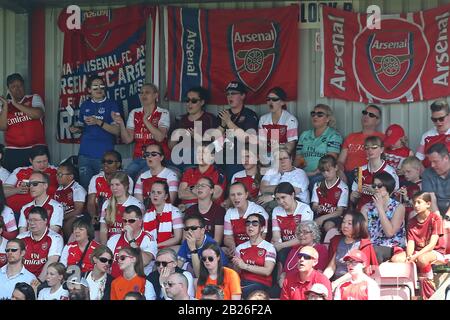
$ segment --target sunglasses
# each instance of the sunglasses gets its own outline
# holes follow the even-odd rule
[[[119,161],[115,160],[112,160],[108,159],[110,160],[104,159],[102,159],[102,164],[106,164],[105,163],[110,165],[116,162],[120,162]]]
[[[7,253],[12,252],[14,253],[18,251],[20,249],[16,248],[9,248],[5,249],[6,254]]]
[[[65,175],[72,175],[69,173],[57,173],[56,176],[60,178],[64,176]]]
[[[213,262],[214,261],[214,257],[212,256],[208,256],[206,257],[202,257],[202,261],[205,262],[208,260],[209,262]]]
[[[139,220],[135,218],[128,219],[122,218],[122,222],[125,223],[133,224],[134,223]]]
[[[315,259],[314,257],[308,254],[304,253],[298,253],[298,255],[297,255],[299,259],[303,258],[305,260],[311,260]]]
[[[320,118],[325,116],[327,114],[323,112],[318,111],[320,112],[311,111],[310,113],[311,117],[316,117],[316,116]]]
[[[43,184],[47,182],[41,181],[30,181],[29,184],[29,186],[31,186],[35,187],[39,185],[40,183],[44,183]]]
[[[150,152],[144,152],[143,154],[143,158],[147,158],[151,157],[162,156],[162,154],[158,152],[154,151]]]
[[[198,103],[201,99],[195,98],[189,99],[191,98],[186,98],[185,101],[185,103],[190,103],[194,104]]]
[[[374,189],[381,189],[381,188],[385,186],[381,183],[378,184],[374,183],[372,185],[373,190]]]
[[[117,260],[123,261],[127,258],[132,258],[132,256],[124,255],[120,255],[122,256],[119,256]]]
[[[369,146],[367,145],[363,147],[365,148],[363,149],[367,150],[371,149],[374,150],[380,147],[381,146],[375,145]]]
[[[185,230],[183,231],[190,231],[188,230],[194,231],[198,229],[198,228],[202,228],[199,226],[189,226],[191,227],[186,227],[182,228]]]
[[[105,89],[106,86],[104,85],[92,85],[91,88],[93,90],[101,89]]]
[[[157,267],[163,266],[161,267],[167,267],[168,264],[174,262],[172,261],[168,262],[164,261],[156,261],[155,263]]]
[[[375,114],[371,112],[369,112],[365,110],[363,110],[362,113],[362,115],[367,115],[371,118],[374,118],[379,119],[379,117]]]
[[[257,220],[247,220],[245,223],[246,226],[250,226],[250,225],[254,226],[258,226],[259,225],[259,221]]]
[[[113,262],[113,259],[108,259],[105,257],[99,257],[98,260],[103,263],[108,263],[110,266]]]
[[[278,97],[267,97],[266,99],[267,103],[269,101],[276,102],[282,100]]]
[[[436,123],[437,122],[444,122],[445,118],[449,115],[447,113],[447,115],[440,117],[437,118],[431,117],[432,122]]]
[[[240,92],[236,91],[228,91],[227,93],[226,91],[226,96],[232,95],[236,95],[241,94]]]

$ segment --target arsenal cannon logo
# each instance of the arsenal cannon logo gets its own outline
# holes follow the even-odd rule
[[[109,25],[112,19],[111,14],[111,10],[105,9],[103,10],[83,11],[82,20],[82,28],[84,31],[84,40],[89,47],[94,51],[101,49],[110,35],[111,31]]]
[[[270,21],[257,19],[243,20],[228,27],[228,47],[232,66],[235,74],[248,88],[254,92],[261,88],[269,78],[276,66],[279,55],[279,28],[278,23]]]

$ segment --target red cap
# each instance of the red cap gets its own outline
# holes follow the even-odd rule
[[[403,128],[400,125],[396,124],[391,124],[386,130],[384,141],[385,148],[395,144],[399,139],[405,136],[405,132]]]
[[[343,259],[345,261],[351,260],[359,262],[364,264],[365,267],[367,264],[367,256],[361,251],[357,249],[353,249],[346,254]]]

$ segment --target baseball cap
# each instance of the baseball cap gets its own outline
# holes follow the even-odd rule
[[[395,144],[398,140],[404,136],[405,136],[405,132],[401,126],[397,124],[391,124],[386,130],[384,141],[384,146],[388,147]]]
[[[243,93],[247,93],[247,89],[243,83],[238,81],[232,81],[230,82],[229,82],[225,90],[226,92],[229,91],[237,91]]]
[[[305,294],[314,293],[318,295],[320,295],[327,299],[328,295],[328,290],[325,285],[324,285],[320,283],[316,283],[312,285],[310,289],[305,291]]]
[[[72,284],[76,285],[78,284],[82,285],[87,288],[89,287],[87,280],[83,277],[84,278],[80,278],[76,276],[71,278],[67,281],[68,284]]]
[[[353,249],[346,254],[343,259],[345,261],[351,260],[356,261],[362,263],[366,266],[367,264],[367,256],[361,251],[357,249]]]

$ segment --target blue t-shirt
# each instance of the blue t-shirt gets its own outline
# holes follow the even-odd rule
[[[188,263],[192,264],[192,261],[190,251],[186,240],[183,240],[183,241],[178,252],[178,257],[179,257],[185,260],[185,262],[190,262]],[[203,249],[206,245],[210,243],[214,243],[217,244],[217,243],[213,238],[206,234],[204,240],[202,244],[198,249],[198,253],[200,260],[201,258]],[[223,266],[229,265],[228,264],[228,259],[221,249],[220,248],[221,259]]]
[[[86,100],[81,106],[80,109],[79,121],[83,126],[83,132],[81,137],[79,154],[90,158],[101,159],[105,152],[113,149],[115,141],[115,136],[97,125],[87,125],[85,121],[85,116],[93,116],[111,125],[113,121],[111,114],[112,111],[119,112],[119,108],[115,101],[106,98],[99,102],[95,102],[91,99]]]

